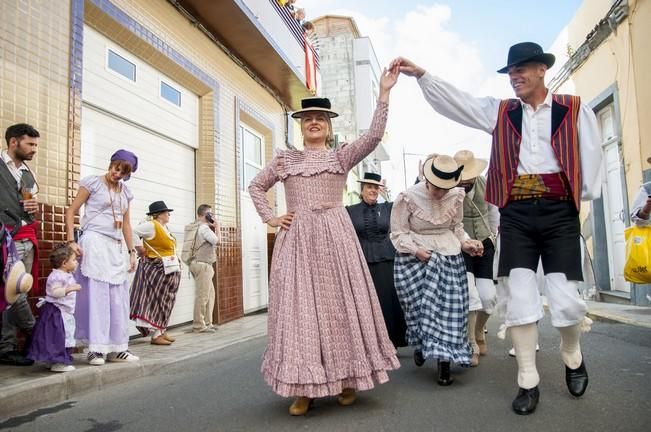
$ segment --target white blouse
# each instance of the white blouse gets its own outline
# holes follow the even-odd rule
[[[453,188],[439,200],[432,198],[426,188],[426,181],[422,181],[399,194],[393,205],[391,216],[391,229],[390,238],[397,252],[414,254],[421,248],[444,255],[458,255],[461,251],[461,243],[469,238],[463,227],[463,201],[466,193],[460,188]]]

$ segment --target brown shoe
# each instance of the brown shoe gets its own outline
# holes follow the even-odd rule
[[[477,343],[479,347],[479,352],[482,357],[488,353],[487,343],[485,339],[483,340],[476,340]]]
[[[166,332],[165,331],[162,335],[163,338],[170,342],[175,342],[176,340],[175,338],[171,336]]]
[[[297,397],[289,407],[289,414],[293,416],[300,416],[305,415],[308,411],[312,403],[313,399],[305,397]]]
[[[479,358],[480,354],[478,353],[473,353],[471,357],[471,364],[470,362],[471,367],[477,367],[479,364]]]
[[[338,403],[342,406],[349,406],[353,404],[355,402],[356,398],[356,390],[351,388],[344,388],[341,393],[338,397]]]
[[[151,344],[156,345],[170,345],[173,343],[168,340],[162,335],[159,336],[151,339]]]

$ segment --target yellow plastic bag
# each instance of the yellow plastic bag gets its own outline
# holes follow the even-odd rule
[[[625,229],[626,251],[626,262],[624,270],[625,279],[630,282],[641,284],[651,283],[651,226],[638,226],[634,225]]]

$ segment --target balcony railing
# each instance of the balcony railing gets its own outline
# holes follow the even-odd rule
[[[269,0],[272,5],[281,17],[288,27],[289,30],[302,48],[305,50],[305,39],[304,30],[297,20],[293,17],[288,8],[280,5],[277,0]],[[318,54],[312,46],[311,48],[315,61],[315,65],[319,68],[319,58]]]

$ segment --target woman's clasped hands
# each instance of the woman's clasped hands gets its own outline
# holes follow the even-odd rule
[[[481,241],[471,239],[467,239],[462,243],[461,247],[464,252],[472,256],[482,256],[484,251],[483,245]]]

